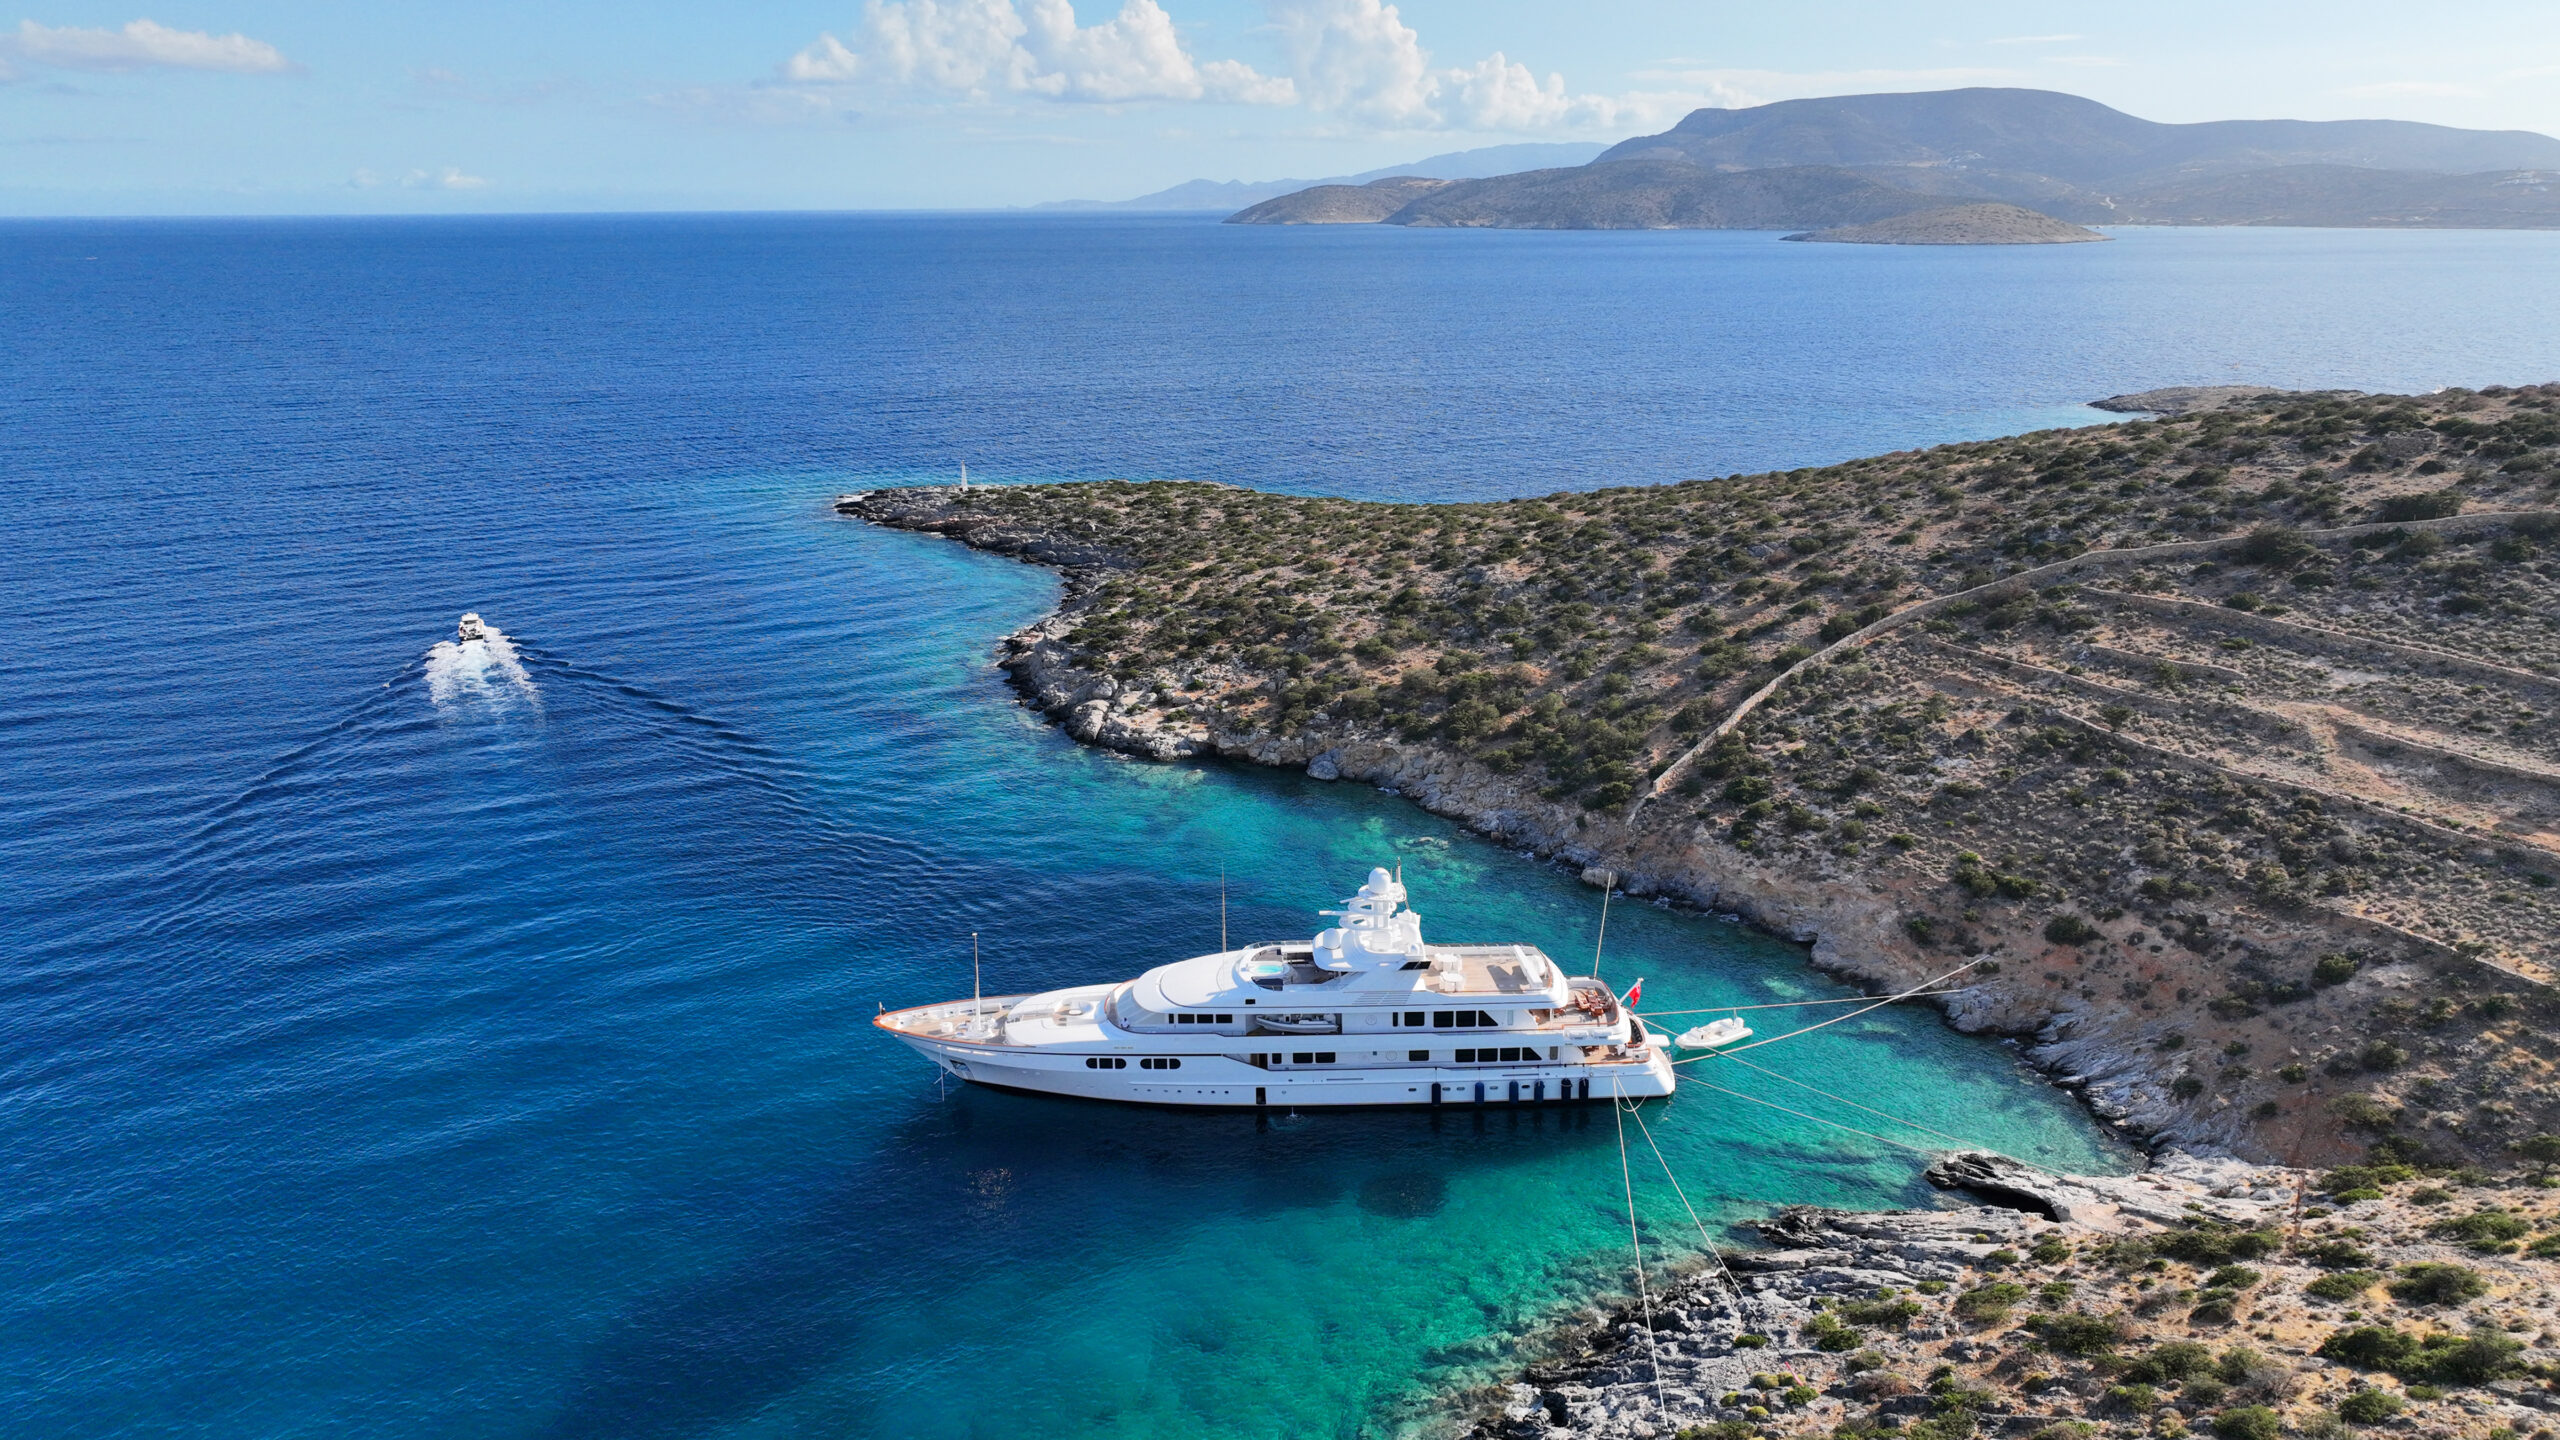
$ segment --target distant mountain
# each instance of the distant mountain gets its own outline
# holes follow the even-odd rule
[[[2524,131],[2476,131],[2398,121],[2233,121],[2161,125],[2070,94],[2016,89],[1972,89],[1788,101],[1742,109],[1696,110],[1668,131],[1619,143],[1586,165],[1499,175],[1437,187],[1378,217],[1379,223],[1537,228],[1836,228],[1959,205],[1999,202],[2076,224],[2560,227],[2560,139]],[[1377,201],[1299,201],[1292,195],[1260,201],[1231,218],[1240,223],[1346,223],[1378,207]],[[2014,226],[1990,226],[1983,233],[2026,233]],[[1773,177],[1747,186],[1721,177]]]
[[[1432,156],[1409,164],[1379,168],[1353,175],[1314,180],[1277,180],[1260,182],[1193,180],[1133,199],[1117,201],[1070,200],[1044,203],[1031,208],[1046,210],[1175,211],[1229,211],[1316,186],[1356,186],[1387,177],[1416,176],[1439,179],[1479,178],[1544,167],[1581,165],[1600,155],[1608,147],[1595,142],[1506,144]]]
[[[2037,90],[1976,88],[1960,90],[1805,99],[1739,109],[1700,109],[1662,134],[1623,141],[1600,156],[1602,162],[1673,154],[1706,168],[1747,169],[1800,165],[1949,167],[2039,175],[2079,186],[2104,187],[2201,171],[2232,171],[2305,164],[2454,173],[2560,168],[2560,139],[2524,131],[2478,131],[2401,121],[2226,121],[2170,125],[2143,120],[2082,97]]]

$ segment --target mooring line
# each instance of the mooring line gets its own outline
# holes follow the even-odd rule
[[[1738,1335],[1742,1322],[1741,1308],[1742,1294],[1739,1285],[1685,1193],[1641,1114],[1640,1107],[1634,1107],[1631,1111],[1665,1175],[1699,1234],[1703,1245],[1734,1299],[1734,1323]]]
[[[1654,1330],[1632,1190],[1632,1181],[1624,1135],[1624,1119],[1625,1097],[1622,1080],[1612,1075],[1612,1084],[1617,1093],[1613,1108],[1617,1121],[1617,1135],[1630,1230],[1630,1236],[1639,1291],[1640,1309],[1647,1333],[1658,1412],[1667,1428],[1669,1423],[1660,1370],[1658,1337]]]
[[[1785,1034],[1755,1041],[1751,1043],[1671,1062],[1683,1064],[1730,1055],[1791,1039],[1859,1017],[1885,1005],[1891,1004],[1930,989],[1957,975],[1984,963],[1987,957],[1980,957],[1900,994],[1886,997],[1858,1010]]]
[[[1680,1010],[1641,1012],[1633,1012],[1641,1018],[1649,1019],[1698,1014],[1720,1014],[1781,1008],[1796,1008],[1863,1003],[1874,998],[1862,995],[1848,997],[1735,1006],[1714,1006]],[[1954,990],[1918,992],[1896,998],[1917,998],[1966,993],[1964,988]]]
[[[1972,1143],[1962,1138],[1846,1098],[1781,1073],[1731,1056],[1738,1064],[1838,1103],[1968,1148],[1973,1148]]]

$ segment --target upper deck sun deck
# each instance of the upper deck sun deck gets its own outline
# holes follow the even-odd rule
[[[1474,946],[1434,946],[1427,952],[1432,959],[1450,955],[1460,962],[1455,976],[1436,970],[1432,975],[1434,991],[1451,995],[1547,995],[1558,967],[1534,947],[1506,945]]]

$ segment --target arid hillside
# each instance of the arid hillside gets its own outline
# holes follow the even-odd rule
[[[2149,1134],[2302,1164],[2349,1158],[2365,1147],[2486,1162],[2560,1123],[2551,986],[2560,968],[2560,385],[2391,398],[2341,393],[2206,397],[2196,413],[1881,456],[1844,465],[1488,504],[1395,506],[1171,482],[883,491],[842,501],[846,513],[1060,566],[1071,578],[1065,610],[1009,641],[1005,662],[1029,697],[1085,740],[1153,758],[1222,753],[1385,785],[1539,853],[1616,872],[1628,889],[1730,909],[1814,943],[1817,963],[1879,985],[1906,984],[1976,959],[1954,1023],[2035,1036],[2037,1057],[2108,1115]]]

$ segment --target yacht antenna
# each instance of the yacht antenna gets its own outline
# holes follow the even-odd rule
[[[971,932],[973,965],[973,1017],[983,1012],[982,994],[982,976],[978,932]]]
[[[1610,899],[1617,878],[1614,871],[1604,871],[1604,898],[1594,956],[1593,974],[1595,979],[1600,977],[1601,957],[1605,942],[1606,924]]]

